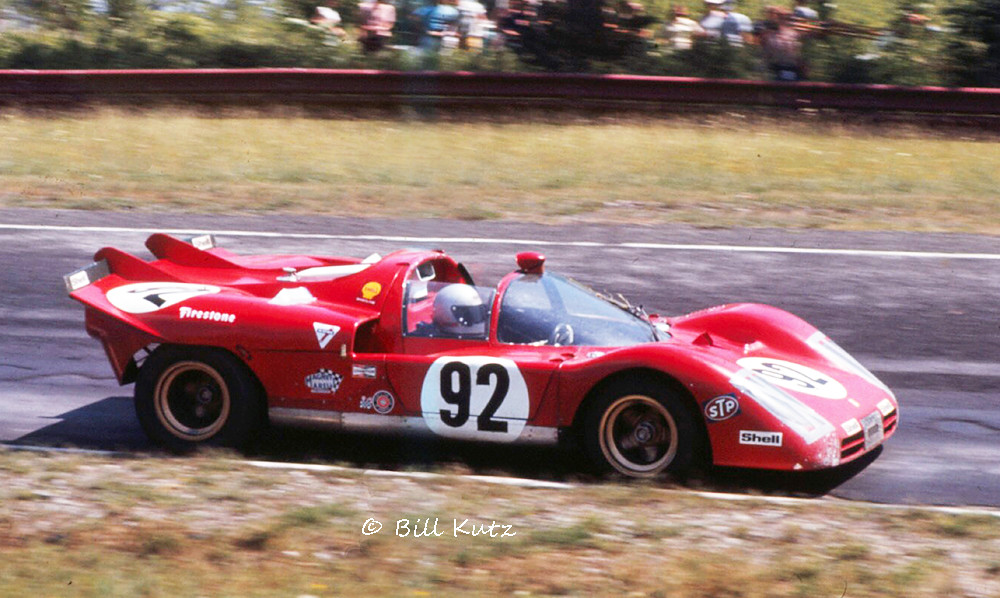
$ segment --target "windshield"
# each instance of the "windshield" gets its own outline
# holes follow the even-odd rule
[[[655,331],[648,322],[600,297],[591,290],[573,281],[552,273],[541,275],[524,275],[516,279],[508,286],[501,303],[497,334],[500,342],[517,344],[607,346],[624,346],[656,341]]]

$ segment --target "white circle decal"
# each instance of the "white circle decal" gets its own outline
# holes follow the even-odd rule
[[[827,399],[837,400],[846,398],[847,392],[841,383],[816,370],[803,365],[778,359],[754,357],[747,357],[737,361],[738,365],[753,371],[771,383],[786,389]]]
[[[106,295],[109,302],[118,309],[127,313],[138,314],[154,312],[198,296],[218,293],[221,289],[215,286],[172,282],[147,282],[124,285],[109,290]]]
[[[451,438],[484,439],[506,442],[516,440],[524,428],[529,412],[529,396],[526,383],[516,364],[510,359],[480,356],[445,356],[432,363],[425,376],[421,392],[421,408],[425,422],[434,433]]]

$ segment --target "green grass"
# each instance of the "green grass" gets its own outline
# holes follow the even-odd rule
[[[432,122],[404,120],[350,120],[252,116],[212,119],[186,114],[158,112],[138,115],[99,111],[76,119],[56,114],[45,119],[12,114],[0,115],[0,205],[84,209],[131,209],[197,211],[278,211],[378,217],[449,217],[470,220],[499,219],[573,221],[682,222],[700,226],[769,226],[1000,233],[1000,214],[995,199],[1000,182],[1000,145],[988,139],[964,139],[915,128],[869,130],[822,121],[722,118],[663,120],[615,120],[548,122]]]

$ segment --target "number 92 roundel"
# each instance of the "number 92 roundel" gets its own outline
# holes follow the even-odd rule
[[[434,433],[445,437],[509,442],[518,438],[524,428],[529,412],[529,396],[526,383],[516,364],[508,359],[480,356],[446,356],[433,361],[425,376],[421,391],[421,408],[425,422]]]

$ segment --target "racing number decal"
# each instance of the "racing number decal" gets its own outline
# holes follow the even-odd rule
[[[737,361],[738,365],[751,370],[763,377],[773,384],[793,391],[833,400],[844,399],[847,395],[846,389],[837,381],[816,370],[803,365],[778,359],[747,357]]]
[[[198,296],[218,293],[221,289],[217,286],[173,282],[132,283],[111,289],[105,294],[109,302],[118,309],[126,313],[137,314],[154,312]]]
[[[476,356],[441,357],[433,363],[425,376],[421,392],[421,406],[424,418],[430,429],[439,435],[456,438],[477,438],[511,442],[521,434],[529,412],[529,399],[526,383],[516,364],[508,359]]]

